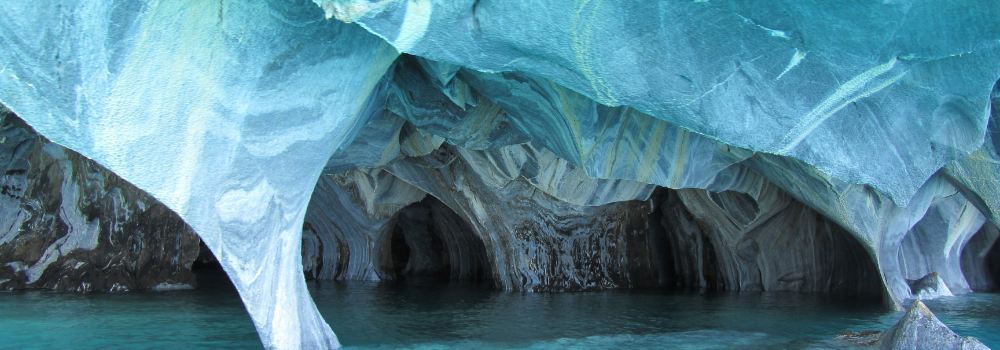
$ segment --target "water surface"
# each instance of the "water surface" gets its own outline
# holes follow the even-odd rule
[[[393,283],[341,282],[310,282],[310,288],[319,309],[347,349],[646,349],[667,348],[724,349],[733,348],[760,349],[851,348],[846,344],[830,339],[843,330],[884,330],[894,324],[904,313],[887,310],[880,304],[822,295],[779,292],[757,293],[726,293],[668,292],[652,290],[549,294],[496,292],[480,285],[446,284],[412,281]],[[0,292],[0,348],[37,349],[93,348],[112,349],[247,349],[262,348],[250,320],[231,285],[202,279],[200,289],[191,291],[74,294],[49,292]],[[958,334],[975,336],[991,347],[1000,348],[1000,294],[972,294],[926,302],[931,309]]]

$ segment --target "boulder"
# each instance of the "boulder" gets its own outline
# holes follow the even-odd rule
[[[911,307],[904,317],[895,325],[881,335],[875,344],[879,349],[888,350],[919,349],[976,349],[980,350],[990,349],[974,337],[963,337],[955,333],[944,324],[928,309],[924,303],[918,300]]]

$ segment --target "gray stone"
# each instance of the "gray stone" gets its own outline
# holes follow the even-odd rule
[[[741,184],[721,193],[697,189],[667,190],[658,209],[667,240],[666,246],[671,260],[664,264],[667,285],[743,291],[767,291],[786,290],[806,292],[824,292],[861,297],[878,298],[884,294],[875,261],[862,244],[848,232],[759,176],[746,176]]]
[[[857,332],[849,331],[845,331],[838,334],[835,339],[863,346],[874,346],[883,332],[881,331],[861,331]]]
[[[917,299],[926,300],[937,298],[943,296],[952,296],[954,295],[937,272],[933,272],[919,279],[913,280],[907,280],[909,286],[910,286],[913,297]]]
[[[38,135],[13,114],[0,112],[0,213],[0,289],[47,289],[63,291],[107,291],[120,292],[144,289],[171,289],[194,288],[196,281],[190,269],[199,252],[199,239],[189,226],[163,204],[95,162]]]
[[[986,223],[980,230],[963,248],[961,265],[964,275],[972,290],[978,292],[987,292],[996,291],[998,282],[1000,282],[1000,244],[996,244],[1000,234],[996,226],[991,223]]]
[[[367,169],[322,176],[314,189],[306,216],[303,232],[303,250],[302,259],[305,272],[309,277],[322,279],[370,280],[375,281],[393,279],[393,267],[391,253],[391,237],[399,211],[410,204],[421,200],[426,196],[425,192],[380,169]]]
[[[956,334],[940,321],[920,300],[914,302],[912,306],[898,323],[886,331],[882,333],[875,345],[881,350],[899,350],[922,349],[949,350],[954,349],[973,350],[985,350],[989,348],[973,337],[963,337]]]
[[[0,3],[0,101],[46,137],[102,164],[175,210],[210,246],[238,289],[266,347],[283,348],[337,347],[339,343],[312,303],[301,273],[306,265],[312,277],[379,276],[393,218],[409,203],[368,196],[378,193],[392,200],[428,192],[454,211],[484,245],[497,283],[507,289],[567,290],[634,286],[664,274],[649,267],[671,257],[651,249],[649,242],[670,242],[667,225],[648,225],[661,211],[648,198],[658,185],[680,191],[670,213],[691,216],[678,221],[684,233],[712,222],[676,244],[697,263],[677,263],[688,276],[705,277],[711,260],[729,288],[830,289],[824,277],[843,273],[812,267],[833,257],[806,248],[836,247],[834,231],[852,235],[876,266],[884,288],[896,306],[914,295],[906,281],[935,272],[954,294],[971,291],[961,272],[962,249],[986,221],[1000,222],[996,83],[1000,75],[1000,2],[983,0],[796,2],[714,0],[689,2],[337,0],[300,1],[172,2],[62,0]],[[775,241],[798,247],[802,265],[772,257]],[[781,190],[754,192],[743,187],[756,175]],[[420,191],[376,189],[381,181],[406,184]],[[323,174],[348,177],[317,192]],[[329,229],[340,222],[358,229]],[[310,213],[312,203],[328,212]],[[859,263],[865,255],[845,254]]]

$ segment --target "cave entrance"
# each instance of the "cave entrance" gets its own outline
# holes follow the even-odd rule
[[[191,266],[191,270],[195,275],[198,289],[207,290],[236,290],[232,282],[211,250],[207,246],[204,241],[200,241],[199,246],[199,252],[197,257]]]
[[[400,211],[390,238],[393,279],[418,278],[445,281],[466,281],[483,282],[491,280],[492,276],[488,257],[483,242],[463,219],[446,205],[433,196],[427,196],[424,200],[411,204]]]
[[[676,190],[658,186],[650,198],[654,205],[649,216],[649,241],[653,257],[657,266],[660,288],[671,290],[699,289],[704,290],[726,290],[725,281],[719,278],[719,264],[715,249],[710,238],[702,231],[696,218],[684,205]]]
[[[1000,292],[1000,255],[1000,244],[996,243],[1000,240],[1000,230],[991,222],[987,221],[973,237],[963,247],[961,255],[961,268],[964,276],[970,287],[974,292]]]
[[[754,195],[732,191],[714,192],[698,189],[675,190],[659,187],[652,196],[654,207],[650,215],[650,246],[659,269],[660,286],[667,289],[693,289],[727,291],[782,291],[817,292],[856,297],[872,301],[884,299],[884,287],[873,258],[860,242],[846,230],[773,185],[765,182]]]

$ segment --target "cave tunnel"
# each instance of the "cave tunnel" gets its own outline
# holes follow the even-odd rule
[[[996,244],[1000,236],[1000,230],[992,223],[987,221],[977,233],[963,246],[961,257],[961,268],[970,288],[975,292],[999,292],[998,283],[1000,281],[1000,244]]]
[[[659,266],[659,287],[672,290],[691,289],[726,291],[789,291],[826,293],[876,301],[885,299],[885,289],[873,257],[853,235],[832,221],[776,188],[769,188],[777,195],[769,197],[758,194],[762,201],[748,194],[734,191],[676,190],[659,187],[650,198],[656,205],[649,216],[649,240],[655,263]]]
[[[487,282],[492,279],[490,263],[482,240],[475,235],[467,223],[446,205],[431,195],[400,210],[390,237],[393,279],[417,278],[444,281],[460,281]]]
[[[200,289],[217,290],[221,289],[235,291],[235,287],[229,277],[216,257],[204,241],[200,241],[198,255],[191,265],[191,271],[194,273],[196,281],[196,288]]]

